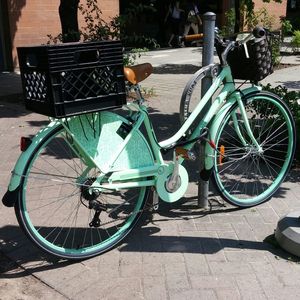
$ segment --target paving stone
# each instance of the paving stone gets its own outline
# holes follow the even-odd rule
[[[140,252],[135,252],[121,251],[120,254],[120,264],[125,264],[129,265],[136,264],[141,264],[142,262],[142,253]]]
[[[189,290],[177,292],[170,292],[170,300],[195,300],[202,299],[213,300],[218,299],[216,294],[214,290],[207,290],[209,289],[203,290],[191,289]]]
[[[187,272],[190,275],[206,275],[210,274],[210,271],[208,263],[205,256],[204,255],[200,255],[196,253],[184,253],[185,265]]]
[[[273,224],[279,220],[279,216],[276,213],[272,207],[268,208],[262,207],[258,207],[258,212],[261,214],[264,221],[264,222],[268,223],[272,223]]]
[[[120,270],[120,276],[126,278],[142,278],[143,274],[143,265],[141,264],[129,264],[131,265],[125,264],[121,264],[119,268]]]
[[[190,220],[186,221],[184,220],[178,224],[178,230],[181,231],[185,231],[183,232],[190,231],[194,231],[196,230],[196,226],[194,220]]]
[[[183,291],[188,290],[190,289],[190,285],[187,277],[185,276],[174,274],[169,274],[171,275],[166,275],[166,283],[168,291],[173,294],[173,293],[177,294]]]
[[[251,269],[250,265],[248,263],[240,262],[210,262],[209,266],[210,266],[212,273],[212,274],[216,275],[227,274],[250,274],[252,270]]]
[[[161,250],[159,251],[155,251],[151,252],[145,251],[142,252],[142,260],[143,264],[150,264],[148,265],[159,263],[163,263],[164,259],[164,254]]]
[[[176,263],[182,263],[184,262],[184,258],[183,253],[165,252],[162,255],[162,257],[164,265]]]
[[[162,264],[160,263],[144,263],[144,261],[142,266],[143,268],[143,277],[151,276],[153,277],[157,276],[158,277],[162,277],[164,274],[164,269]]]
[[[55,289],[60,291],[66,295],[64,287],[67,282],[69,286],[81,286],[83,282],[86,282],[84,278],[89,278],[84,276],[81,282],[79,275],[83,273],[88,274],[88,268],[81,263],[69,263],[67,262],[59,264],[48,264],[44,261],[45,262],[36,263],[36,266],[33,265],[27,269],[32,272],[35,276]]]
[[[111,264],[105,263],[97,263],[97,261],[94,257],[94,259],[90,259],[91,263],[87,265],[86,265],[84,260],[82,263],[82,264],[86,266],[87,270],[92,273],[94,273],[94,272],[101,275],[105,274],[105,278],[112,278],[110,279],[116,278],[121,276],[120,274],[121,270],[121,268],[125,274],[127,272],[126,267],[127,269],[129,265],[120,265],[117,263],[109,263]],[[91,262],[94,260],[94,263]]]
[[[217,299],[222,300],[237,300],[241,299],[241,296],[238,290],[239,289],[227,288],[224,288],[220,289],[216,289]]]
[[[266,296],[255,274],[244,274],[240,275],[235,277],[235,279],[242,299],[256,299],[256,295]]]
[[[211,216],[213,222],[224,224],[228,223],[231,224],[243,224],[246,222],[243,216],[236,215],[224,214],[216,215],[216,214]]]
[[[72,299],[76,300],[89,299],[103,299],[107,300],[132,299],[136,299],[140,300],[144,299],[142,283],[142,279],[131,280],[133,278],[118,278],[106,280],[104,273],[97,278],[90,277],[90,280],[84,279],[81,285],[84,288],[80,292],[74,291],[70,293]]]
[[[226,251],[232,251],[237,252],[235,251],[240,251],[240,243],[238,238],[235,232],[233,231],[218,231],[218,237],[221,244],[223,250]]]
[[[286,205],[285,199],[277,198],[276,197],[272,199],[272,207],[279,217],[279,218],[288,213],[290,209],[287,204]]]
[[[231,277],[227,275],[222,274],[220,275],[203,275],[189,276],[191,283],[192,288],[195,289],[225,289],[223,288],[230,289],[236,289],[237,287],[235,280]]]
[[[163,276],[155,276],[151,277],[147,276],[143,276],[143,286],[144,298],[147,300],[163,300],[168,299],[167,294],[167,289],[165,283],[165,277]]]
[[[225,251],[225,254],[226,258],[229,262],[233,261],[238,262],[238,261],[245,262],[259,262],[268,261],[268,259],[264,252],[265,251],[255,250],[242,250],[240,251]]]

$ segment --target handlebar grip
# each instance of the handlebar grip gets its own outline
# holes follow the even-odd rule
[[[266,34],[266,32],[264,28],[259,26],[255,27],[253,30],[253,34],[255,38],[259,38],[265,36]]]
[[[199,33],[201,34],[196,34],[183,36],[183,40],[186,41],[194,41],[202,39],[204,35],[202,34],[204,33]]]

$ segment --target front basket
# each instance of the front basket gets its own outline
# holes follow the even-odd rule
[[[234,79],[239,79],[248,80],[256,82],[261,80],[273,72],[272,52],[270,39],[267,35],[263,37],[258,39],[251,40],[247,42],[247,46],[249,57],[249,59],[246,55],[244,46],[237,47],[230,51],[227,57],[228,64],[230,65],[232,73]],[[217,50],[220,60],[221,58],[221,54],[224,49],[223,47],[218,47]]]

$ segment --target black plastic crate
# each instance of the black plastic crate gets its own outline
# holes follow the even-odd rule
[[[122,46],[120,41],[98,41],[100,42],[80,43],[69,43],[57,45],[49,45],[30,47],[18,47],[18,53],[19,63],[26,108],[35,112],[52,117],[59,118],[120,107],[126,103],[125,83],[123,69],[123,59]]]

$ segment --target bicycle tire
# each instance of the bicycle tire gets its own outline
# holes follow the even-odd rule
[[[277,95],[267,92],[259,92],[247,96],[243,99],[249,122],[253,133],[260,146],[262,146],[263,152],[259,153],[252,144],[251,140],[247,136],[240,113],[238,105],[234,105],[226,115],[217,132],[215,143],[217,150],[214,155],[214,170],[212,178],[214,183],[224,200],[236,206],[243,207],[249,207],[257,205],[270,199],[276,192],[285,178],[292,164],[295,151],[296,139],[295,124],[291,113],[288,107]],[[233,119],[233,113],[237,117],[240,130],[248,146],[244,146],[238,135]]]
[[[183,125],[190,115],[194,110],[201,100],[202,90],[202,80],[207,76],[211,76],[211,74],[215,72],[219,72],[218,65],[208,66],[202,68],[195,73],[193,75],[187,83],[184,89],[181,97],[179,113],[180,124]],[[186,134],[190,135],[197,126],[203,117],[203,114],[200,113],[199,115],[190,127]],[[218,94],[216,91],[212,97],[212,101],[216,98]]]
[[[205,76],[205,72],[200,70],[198,70],[188,82],[185,87],[182,94],[180,104],[179,116],[180,118],[180,124],[183,125],[183,124],[189,116],[196,106],[200,100],[201,96],[202,82],[202,80]]]
[[[98,172],[97,168],[89,170],[84,179],[79,180],[85,184],[78,184],[80,175],[84,174],[83,169],[87,170],[85,162],[78,156],[65,140],[65,131],[61,125],[52,130],[34,149],[26,165],[22,176],[19,197],[14,209],[20,226],[32,242],[43,250],[58,257],[73,260],[79,260],[92,257],[107,251],[121,242],[134,227],[141,215],[149,194],[149,187],[142,187],[118,191],[102,191],[96,198],[101,206],[99,219],[100,223],[94,222],[92,226],[89,225],[95,217],[95,210],[89,207],[89,201],[83,197],[88,198],[91,193],[84,188],[90,185],[97,176]]]

